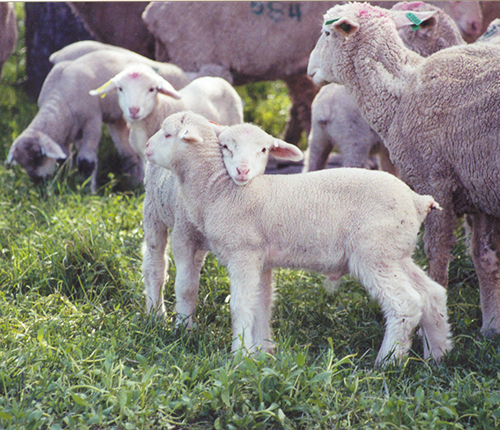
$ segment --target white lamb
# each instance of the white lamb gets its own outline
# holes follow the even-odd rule
[[[399,171],[402,179],[418,192],[432,194],[441,204],[443,211],[432,213],[425,221],[425,250],[428,258],[430,276],[444,286],[448,284],[448,267],[455,239],[454,232],[457,216],[469,215],[472,220],[472,255],[479,281],[480,299],[483,317],[481,332],[487,335],[500,332],[500,160],[500,124],[498,72],[500,68],[500,51],[495,43],[478,43],[448,48],[424,58],[405,48],[396,30],[409,22],[405,12],[383,10],[366,4],[351,3],[330,9],[324,17],[323,32],[310,58],[308,71],[317,85],[333,82],[345,85],[353,96],[372,128],[380,135]],[[425,16],[415,11],[416,19],[424,20]]]
[[[336,84],[331,84],[323,86],[312,103],[312,118],[304,171],[314,171],[324,168],[331,150],[337,148],[342,157],[342,167],[367,167],[369,163],[369,156],[376,157],[380,169],[397,175],[397,170],[390,160],[389,154],[378,134],[374,132],[363,117],[355,101],[344,86]],[[400,2],[393,5],[392,10],[402,10],[410,12],[420,11],[435,11],[434,15],[423,21],[418,28],[412,28],[408,20],[408,25],[399,29],[399,35],[407,47],[425,57],[447,47],[464,44],[459,28],[450,16],[436,6],[421,2]]]
[[[96,191],[97,155],[102,129],[102,122],[106,123],[114,143],[124,162],[124,169],[138,183],[142,182],[144,173],[142,164],[139,158],[129,145],[129,129],[123,117],[115,95],[103,99],[92,97],[88,94],[90,90],[97,87],[103,80],[110,79],[129,64],[139,62],[155,68],[160,73],[171,81],[177,89],[190,82],[182,70],[175,65],[156,62],[124,50],[102,49],[82,56],[72,61],[63,61],[55,64],[44,82],[38,101],[39,111],[28,127],[16,138],[11,147],[7,159],[7,163],[19,163],[35,182],[53,174],[58,160],[67,158],[71,150],[71,145],[75,142],[78,150],[77,162],[80,172],[86,177],[91,176],[91,191]]]
[[[257,347],[267,351],[272,349],[270,322],[273,298],[272,269],[279,266],[310,269],[336,276],[351,273],[359,278],[373,298],[379,301],[386,317],[387,328],[376,362],[383,365],[386,361],[399,361],[409,350],[413,329],[421,323],[424,340],[424,356],[438,359],[452,347],[447,317],[445,289],[429,279],[411,259],[421,223],[431,210],[440,207],[431,196],[419,196],[401,181],[388,173],[361,169],[334,169],[297,175],[259,175],[242,187],[233,182],[223,163],[220,146],[232,139],[241,141],[262,139],[262,131],[256,127],[248,133],[249,125],[239,125],[222,130],[218,140],[216,133],[220,128],[193,112],[181,112],[173,115],[165,120],[160,131],[149,140],[145,154],[149,161],[170,170],[180,179],[179,186],[188,219],[204,237],[204,243],[228,269],[231,281],[231,314],[233,326],[233,352],[242,346],[253,352]],[[179,303],[193,293],[188,291],[177,296]]]
[[[90,91],[91,96],[104,95],[118,90],[118,100],[125,119],[130,124],[130,143],[133,149],[144,159],[144,152],[147,141],[153,134],[157,132],[165,118],[172,114],[186,109],[190,109],[222,125],[231,125],[241,123],[243,119],[243,102],[233,87],[224,79],[217,77],[203,77],[195,79],[179,91],[175,90],[170,83],[150,69],[139,64],[129,66],[115,76],[97,90]]]
[[[198,293],[200,272],[206,253],[209,249],[203,234],[189,220],[179,190],[177,178],[171,172],[161,167],[147,163],[145,177],[145,195],[143,219],[144,240],[143,253],[143,269],[147,311],[162,316],[166,313],[163,297],[163,290],[167,267],[166,250],[170,230],[170,241],[176,267],[175,289],[178,300],[177,309],[177,322],[191,327]],[[302,152],[295,146],[266,135],[261,141],[245,142],[245,145],[228,141],[224,157],[224,161],[231,176],[236,184],[242,185],[258,175],[264,172],[269,155],[284,159],[301,160]]]

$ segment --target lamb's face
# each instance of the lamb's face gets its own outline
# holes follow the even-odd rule
[[[167,127],[162,127],[160,130],[150,138],[146,146],[145,155],[148,161],[170,170],[172,166],[171,162],[177,146],[179,142],[176,141],[175,131]]]
[[[150,115],[157,103],[157,98],[158,92],[157,83],[148,78],[148,77],[138,73],[130,73],[119,79],[116,83],[116,87],[118,95],[119,104],[124,116],[125,120],[132,122],[141,121]]]
[[[275,138],[254,125],[250,124],[241,124],[228,127],[218,135],[219,144],[222,150],[224,164],[230,176],[237,185],[244,185],[258,175],[264,174],[268,161],[269,155],[285,160],[299,161],[303,159],[303,154],[297,147]]]
[[[33,182],[38,183],[48,176],[50,176],[54,173],[57,161],[67,157],[60,147],[47,136],[40,133],[29,133],[29,132],[17,138],[12,146],[7,159],[7,163],[19,164],[23,167]]]

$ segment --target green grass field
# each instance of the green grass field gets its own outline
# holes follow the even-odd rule
[[[145,315],[141,276],[142,190],[129,190],[125,179],[108,167],[115,155],[108,136],[104,137],[98,195],[91,195],[75,171],[65,171],[42,187],[34,187],[20,168],[2,165],[13,139],[28,125],[38,109],[21,90],[24,77],[23,42],[9,60],[0,83],[0,402],[0,429],[289,429],[500,429],[500,338],[484,339],[478,334],[481,323],[477,283],[462,228],[457,224],[458,241],[450,271],[449,310],[456,348],[438,365],[422,361],[422,347],[415,338],[414,349],[402,366],[376,370],[372,367],[383,336],[384,322],[379,308],[356,281],[347,278],[339,292],[330,296],[321,288],[323,277],[305,271],[275,270],[277,296],[273,324],[277,347],[277,354],[248,357],[230,355],[231,331],[229,308],[229,282],[226,271],[210,256],[203,268],[195,328],[189,332],[175,327],[171,317],[162,325]],[[246,100],[247,117],[276,134],[283,130],[288,100],[281,83],[267,83],[239,89]],[[172,265],[165,298],[170,317],[174,307],[173,277],[176,269]],[[426,263],[421,244],[414,258],[425,268]]]

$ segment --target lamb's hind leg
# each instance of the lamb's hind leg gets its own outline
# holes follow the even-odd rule
[[[485,214],[475,214],[473,217],[472,255],[477,275],[479,280],[480,294],[480,300],[482,312],[482,323],[481,332],[486,336],[500,332],[500,220]]]
[[[421,294],[423,301],[423,314],[420,322],[422,331],[424,346],[424,359],[434,358],[438,360],[447,352],[452,348],[450,327],[448,322],[448,318],[446,302],[447,298],[446,289],[436,282],[431,280],[420,267],[419,267],[409,258],[403,261],[403,267],[408,274],[415,288]]]
[[[376,359],[376,365],[384,365],[390,362],[400,362],[408,352],[411,346],[413,333],[421,319],[423,311],[423,300],[421,295],[413,288],[412,283],[402,267],[395,262],[391,265],[387,264],[377,264],[358,273],[358,277],[372,297],[379,302],[386,318],[386,329],[383,341]]]

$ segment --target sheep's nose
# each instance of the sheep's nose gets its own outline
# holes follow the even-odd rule
[[[139,112],[140,108],[136,107],[131,107],[130,106],[129,111],[131,115],[131,116],[136,117]]]
[[[247,175],[249,173],[250,169],[248,168],[241,168],[237,167],[236,169],[238,174],[241,175]]]

